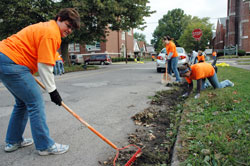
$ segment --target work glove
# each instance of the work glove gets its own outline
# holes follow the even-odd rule
[[[188,92],[187,92],[183,94],[182,97],[188,97],[189,96]]]
[[[194,98],[197,99],[200,97],[200,93],[197,93]]]
[[[57,105],[61,106],[62,99],[60,95],[57,90],[56,88],[54,91],[49,93],[50,95],[51,101],[55,103]]]

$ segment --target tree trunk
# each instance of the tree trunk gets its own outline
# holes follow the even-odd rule
[[[68,47],[69,43],[68,42],[63,40],[61,44],[61,48],[62,56],[66,64],[68,64],[70,67],[71,64],[68,52]]]

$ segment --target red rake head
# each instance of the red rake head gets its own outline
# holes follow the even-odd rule
[[[126,166],[131,166],[134,161],[139,157],[141,156],[142,152],[141,153],[141,148],[137,147],[139,146],[133,145],[129,145],[125,147],[120,149],[117,149],[117,153],[115,159],[114,157],[113,165],[115,166],[115,163],[119,155],[119,151],[130,147],[131,146],[133,146],[137,148],[137,150],[134,154],[125,165]]]

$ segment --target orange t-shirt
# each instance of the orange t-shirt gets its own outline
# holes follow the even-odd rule
[[[17,33],[0,42],[0,51],[7,56],[17,64],[21,65],[26,66],[30,69],[32,74],[36,73],[38,69],[37,67],[37,63],[45,63],[51,65],[55,65],[56,53],[60,47],[61,41],[61,37],[60,30],[55,20],[53,20],[46,22],[42,22],[28,26]]]
[[[205,62],[203,63],[198,63],[191,66],[191,75],[189,77],[185,77],[188,83],[191,83],[193,79],[194,80],[197,80],[206,78],[211,77],[214,75],[215,71],[212,65]]]
[[[202,61],[205,62],[205,56],[203,55],[198,55],[197,58],[198,62]]]
[[[216,56],[216,52],[214,52],[213,51],[212,56]]]
[[[168,56],[171,51],[173,53],[172,58],[177,57],[178,57],[178,54],[176,50],[176,46],[171,40],[167,45],[166,43],[166,47],[165,45]]]

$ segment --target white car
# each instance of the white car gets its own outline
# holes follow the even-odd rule
[[[158,54],[156,62],[156,66],[157,72],[161,72],[166,70],[166,63],[165,65],[166,59],[166,48],[163,48],[159,54]],[[176,47],[176,49],[178,53],[178,67],[186,63],[189,63],[189,58],[184,48],[182,47]]]

